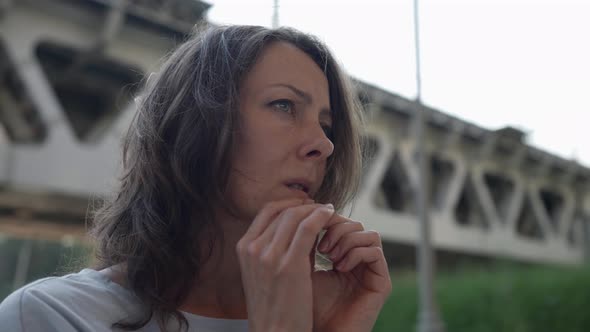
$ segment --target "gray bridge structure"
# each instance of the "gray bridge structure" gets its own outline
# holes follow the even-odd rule
[[[189,33],[195,23],[205,23],[206,3],[186,0],[17,0],[0,0],[0,233],[26,237],[44,236],[56,239],[83,237],[88,199],[110,193],[115,183],[120,155],[120,139],[135,112],[133,98],[143,76],[157,70],[159,60]],[[523,261],[577,264],[587,260],[590,244],[590,169],[528,145],[523,132],[510,127],[494,130],[485,129],[431,108],[426,108],[426,151],[430,167],[428,193],[434,246],[439,249],[485,256],[506,257]],[[367,118],[366,134],[367,158],[361,191],[351,209],[353,218],[380,232],[385,242],[412,245],[418,240],[418,223],[414,199],[417,180],[415,126],[417,103],[356,80]]]

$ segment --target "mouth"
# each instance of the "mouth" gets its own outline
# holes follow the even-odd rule
[[[286,186],[291,190],[304,193],[305,195],[309,197],[310,189],[308,184],[298,182],[294,182],[292,183],[287,183]]]
[[[303,192],[308,193],[309,191],[309,190],[305,185],[297,183],[293,183],[295,184],[288,184],[287,187],[291,188],[291,189],[303,191]]]

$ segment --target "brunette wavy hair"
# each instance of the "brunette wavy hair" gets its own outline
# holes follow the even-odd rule
[[[333,134],[334,152],[328,160],[325,178],[314,200],[333,203],[336,209],[342,209],[353,197],[358,187],[361,168],[361,114],[360,107],[348,76],[344,74],[326,46],[315,37],[290,28],[270,29],[258,26],[222,26],[197,29],[165,59],[160,70],[144,80],[144,87],[136,99],[137,112],[123,140],[123,170],[117,190],[94,214],[92,234],[96,242],[95,253],[98,269],[124,263],[127,287],[145,304],[145,315],[136,320],[115,322],[113,326],[130,330],[142,328],[154,315],[162,328],[174,317],[185,328],[189,325],[178,309],[196,278],[215,241],[223,240],[215,221],[213,207],[223,206],[230,168],[230,153],[239,116],[238,100],[241,82],[266,46],[274,42],[287,42],[297,47],[311,57],[327,76],[331,107],[333,111]]]

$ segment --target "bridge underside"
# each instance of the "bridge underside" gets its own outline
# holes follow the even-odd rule
[[[429,167],[427,195],[429,202],[434,244],[437,248],[483,255],[510,257],[528,261],[576,263],[583,261],[589,243],[588,182],[587,170],[570,161],[565,161],[525,145],[518,131],[508,128],[496,131],[484,130],[428,109],[429,121],[426,149]],[[369,155],[362,190],[352,210],[353,217],[380,231],[384,238],[395,242],[413,244],[418,240],[418,222],[414,198],[418,174],[414,133],[414,119],[411,115],[416,105],[403,109],[391,108],[402,103],[380,103],[368,104],[369,125],[366,131]],[[369,101],[382,92],[369,87]]]
[[[115,185],[119,156],[119,140],[134,113],[133,97],[144,74],[157,70],[157,63],[190,29],[192,23],[201,19],[206,7],[197,1],[163,1],[168,7],[155,6],[158,2],[94,0],[80,1],[53,0],[41,2],[24,0],[0,5],[0,167],[0,232],[26,237],[83,236],[88,199],[108,193]],[[509,257],[527,261],[577,263],[583,261],[590,245],[590,170],[572,161],[564,160],[526,145],[522,132],[509,128],[493,131],[481,128],[432,109],[427,109],[427,148],[430,168],[429,195],[434,244],[437,248],[479,255]],[[416,103],[357,81],[368,120],[366,137],[368,157],[361,191],[351,211],[354,218],[379,231],[386,242],[414,245],[418,236],[414,197],[417,180],[414,131]],[[192,16],[178,20],[181,6],[189,6]],[[59,225],[59,231],[51,232],[52,226]]]

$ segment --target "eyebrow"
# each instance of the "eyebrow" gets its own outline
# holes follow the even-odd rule
[[[283,87],[287,88],[291,90],[297,95],[304,100],[307,104],[311,104],[313,99],[311,95],[299,89],[292,85],[288,84],[280,83],[276,83],[278,84],[273,84],[270,86],[276,86]],[[332,110],[329,108],[325,108],[320,111],[320,115],[326,115],[332,118]]]

